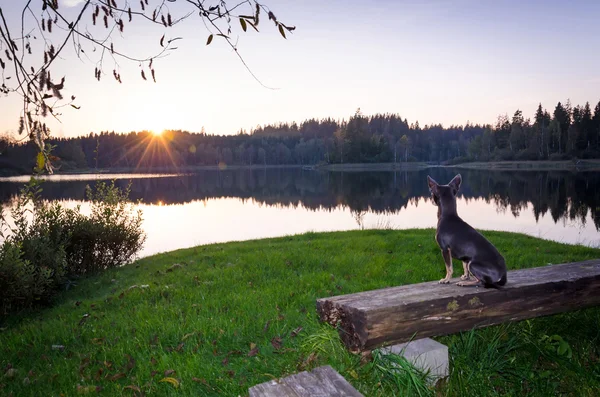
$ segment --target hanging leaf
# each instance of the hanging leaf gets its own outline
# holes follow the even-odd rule
[[[208,35],[210,36],[208,37],[206,45],[208,45],[212,42],[213,38],[213,34],[210,34],[212,35]]]
[[[256,25],[249,21],[246,22],[251,26],[251,27],[255,29],[255,31],[259,32],[258,27],[257,29]]]
[[[280,24],[279,23],[278,27],[280,34],[286,39],[287,39],[285,33],[285,31],[282,25]]]
[[[239,20],[243,30],[245,33],[247,30],[247,25],[245,19],[241,18]]]
[[[164,47],[164,42],[165,36],[164,33],[160,40],[160,46],[163,47]]]
[[[44,169],[45,163],[45,158],[43,153],[42,152],[38,152],[36,163],[38,170],[40,170]]]

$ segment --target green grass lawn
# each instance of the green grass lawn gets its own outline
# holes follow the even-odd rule
[[[117,395],[245,396],[250,386],[329,363],[366,396],[390,395],[507,396],[594,396],[600,389],[600,311],[596,308],[437,338],[450,347],[451,375],[434,389],[424,387],[420,375],[409,369],[390,371],[389,362],[380,357],[372,362],[361,362],[361,357],[345,352],[334,329],[318,321],[315,306],[316,298],[439,279],[444,275],[444,265],[432,229],[403,231],[377,230],[330,233],[314,233],[282,238],[202,246],[144,258],[131,265],[80,281],[62,296],[55,307],[4,319],[0,333],[0,395],[29,396],[94,394]],[[600,257],[600,250],[554,243],[511,233],[485,232],[505,256],[510,269],[540,266]]]

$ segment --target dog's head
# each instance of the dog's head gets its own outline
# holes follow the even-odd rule
[[[462,178],[460,174],[458,174],[446,185],[439,185],[434,179],[427,175],[427,179],[432,198],[435,205],[440,206],[440,203],[445,202],[451,202],[455,201],[456,194],[458,193],[460,186],[462,182]]]

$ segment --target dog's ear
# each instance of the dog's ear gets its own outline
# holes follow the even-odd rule
[[[430,192],[434,194],[437,194],[438,190],[438,184],[434,179],[429,176],[427,176],[427,179]]]
[[[450,182],[448,185],[452,188],[453,194],[456,195],[459,189],[462,182],[462,178],[460,174],[457,174]]]

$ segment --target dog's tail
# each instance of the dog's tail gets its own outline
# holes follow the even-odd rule
[[[485,289],[486,288],[502,289],[500,288],[505,285],[507,281],[507,276],[505,272],[500,279],[495,281],[490,277],[486,275],[483,281]]]

